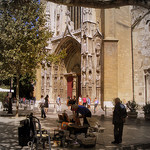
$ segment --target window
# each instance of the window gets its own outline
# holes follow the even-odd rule
[[[68,8],[70,12],[70,18],[73,23],[74,21],[74,29],[76,30],[80,28],[81,28],[81,7],[68,7]]]

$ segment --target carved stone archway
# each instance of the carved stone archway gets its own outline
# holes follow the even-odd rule
[[[78,97],[81,93],[80,79],[81,77],[81,45],[75,38],[70,35],[64,36],[59,43],[56,50],[55,49],[55,53],[59,53],[62,49],[66,49],[67,56],[66,57],[62,63],[61,61],[61,66],[57,66],[59,67],[59,72],[55,73],[54,74],[59,77],[60,76],[62,77],[63,81],[63,87],[61,96],[65,99],[69,96],[69,97],[73,98],[73,96],[74,96]],[[59,92],[61,87],[58,80],[57,87],[57,93],[60,94]],[[56,84],[52,86],[54,86],[57,84],[55,83]]]

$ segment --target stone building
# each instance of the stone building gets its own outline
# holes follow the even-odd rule
[[[140,7],[133,7],[132,12],[132,20],[133,28],[132,26],[133,38],[133,54],[134,58],[133,62],[134,66],[134,93],[135,101],[139,103],[139,104],[143,104],[147,102],[150,102],[150,11],[147,9]]]
[[[77,98],[80,95],[84,96],[89,95],[93,101],[95,97],[99,98],[102,106],[107,105],[116,97],[120,97],[124,101],[131,100],[133,95],[132,90],[132,64],[131,41],[131,10],[128,6],[115,9],[99,9],[79,7],[70,7],[56,4],[51,2],[47,2],[45,12],[47,21],[46,25],[53,34],[53,36],[50,40],[47,48],[48,52],[58,54],[61,50],[65,48],[67,53],[67,58],[58,65],[52,64],[45,70],[41,69],[37,71],[37,79],[35,91],[35,94],[38,100],[41,94],[50,96],[50,102],[54,102],[59,93],[64,103],[66,100],[67,96],[73,97],[75,95]]]

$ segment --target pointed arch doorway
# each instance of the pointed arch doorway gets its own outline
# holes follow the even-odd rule
[[[74,36],[69,35],[64,37],[63,37],[59,43],[55,51],[56,55],[58,52],[59,54],[62,49],[66,49],[67,56],[65,58],[61,63],[59,67],[59,69],[54,69],[53,74],[54,72],[54,78],[56,75],[57,79],[59,79],[60,77],[61,80],[57,80],[56,83],[54,81],[55,81],[55,77],[54,79],[53,83],[54,83],[52,87],[53,87],[53,91],[54,99],[56,99],[56,95],[59,94],[60,94],[63,99],[66,100],[68,96],[72,98],[75,96],[78,98],[79,95],[81,95],[81,44],[76,40]],[[62,84],[59,84],[60,83]]]
[[[59,70],[64,73],[63,74],[65,78],[65,84],[63,85],[67,85],[64,87],[65,91],[64,98],[68,97],[73,98],[73,96],[79,97],[77,96],[81,95],[81,44],[74,38],[70,36],[65,36],[67,37],[63,38],[59,45],[57,49],[59,51],[55,52],[58,53],[60,50],[65,48],[67,53],[67,55],[63,63],[64,63],[64,70]]]

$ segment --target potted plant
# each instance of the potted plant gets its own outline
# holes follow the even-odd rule
[[[145,103],[147,104],[143,106],[144,116],[145,114],[145,120],[150,120],[150,103]]]
[[[138,105],[133,99],[132,101],[128,101],[126,105],[129,110],[127,113],[129,119],[130,118],[137,118],[137,113],[138,115],[137,108],[138,110]]]

